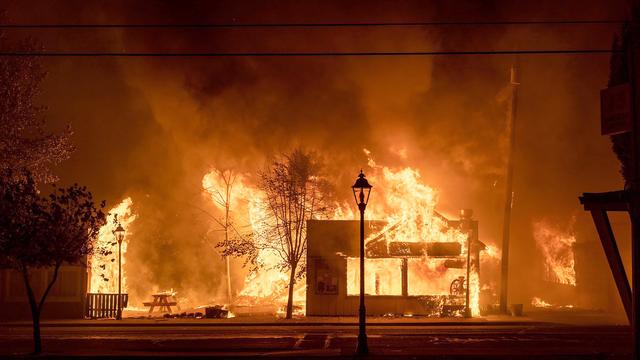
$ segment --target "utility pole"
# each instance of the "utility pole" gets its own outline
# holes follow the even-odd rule
[[[511,217],[513,201],[513,180],[514,164],[515,140],[515,134],[517,107],[517,98],[519,82],[517,80],[517,70],[515,64],[510,71],[511,99],[508,114],[508,120],[507,124],[509,131],[509,141],[505,190],[505,202],[503,224],[503,235],[501,261],[500,309],[501,312],[506,313],[507,309],[509,252],[510,233]]]

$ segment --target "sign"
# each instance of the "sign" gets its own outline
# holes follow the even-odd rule
[[[631,118],[632,114],[631,109],[631,93],[629,84],[621,84],[604,89],[600,91],[601,109],[601,135],[614,135],[631,131]]]

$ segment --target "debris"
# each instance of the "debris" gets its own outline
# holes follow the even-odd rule
[[[229,316],[229,310],[225,309],[223,306],[219,305],[213,305],[215,306],[211,306],[205,307],[205,318],[228,318]]]

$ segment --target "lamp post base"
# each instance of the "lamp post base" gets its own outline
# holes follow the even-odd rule
[[[359,334],[358,338],[357,351],[356,350],[357,355],[361,356],[368,355],[369,353],[367,338],[366,334]]]
[[[470,308],[465,308],[464,313],[464,317],[466,318],[470,318],[472,317],[472,313]]]

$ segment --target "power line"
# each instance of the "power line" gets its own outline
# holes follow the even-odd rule
[[[0,56],[5,57],[358,57],[367,56],[371,57],[434,56],[461,56],[484,55],[565,55],[600,54],[609,54],[623,51],[622,50],[600,49],[564,49],[562,50],[509,50],[487,51],[425,51],[403,52],[227,52],[184,52],[176,53],[154,52],[0,52]]]
[[[365,27],[421,27],[444,26],[499,26],[522,25],[618,25],[628,22],[623,20],[523,20],[521,21],[436,21],[414,22],[342,22],[334,23],[330,22],[308,23],[199,23],[173,24],[0,24],[0,29],[65,29],[106,28],[148,28],[152,29],[161,28],[298,28]]]

